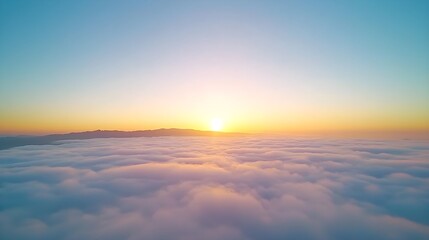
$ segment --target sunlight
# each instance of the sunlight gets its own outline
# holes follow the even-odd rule
[[[212,118],[211,125],[211,130],[214,131],[218,131],[222,130],[223,126],[223,122],[222,119],[218,118],[214,118],[213,120]]]

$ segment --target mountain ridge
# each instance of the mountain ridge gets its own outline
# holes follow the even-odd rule
[[[79,140],[101,138],[125,138],[148,137],[177,136],[209,136],[213,137],[228,136],[239,136],[246,135],[243,133],[223,132],[207,131],[191,129],[169,128],[160,128],[162,129],[128,131],[112,130],[99,130],[80,132],[74,132],[62,134],[54,134],[39,136],[22,136],[0,137],[0,150],[2,150],[20,146],[33,145],[42,145],[51,144],[56,141],[65,140]]]

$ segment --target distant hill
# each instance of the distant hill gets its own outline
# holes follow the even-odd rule
[[[123,138],[146,137],[176,136],[214,136],[212,137],[221,136],[234,136],[245,135],[241,133],[216,132],[210,131],[204,131],[189,129],[183,129],[171,128],[169,129],[143,130],[135,131],[100,130],[81,132],[62,134],[56,134],[41,136],[24,136],[4,137],[0,137],[0,150],[21,146],[30,145],[40,145],[51,144],[56,141],[63,140],[76,140],[83,139],[106,138]]]

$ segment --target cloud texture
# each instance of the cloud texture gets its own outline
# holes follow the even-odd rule
[[[59,145],[29,146],[0,151],[0,239],[231,239],[429,239],[429,142],[404,140],[331,139],[266,137],[216,138],[204,137],[161,137],[157,138],[102,139],[59,142]]]

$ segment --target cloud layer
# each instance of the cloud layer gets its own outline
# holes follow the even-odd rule
[[[217,239],[429,239],[429,142],[404,140],[326,139],[308,138],[256,137],[226,138],[194,137],[161,137],[155,138],[107,139],[64,141],[57,145],[29,146],[0,151],[0,239]]]

